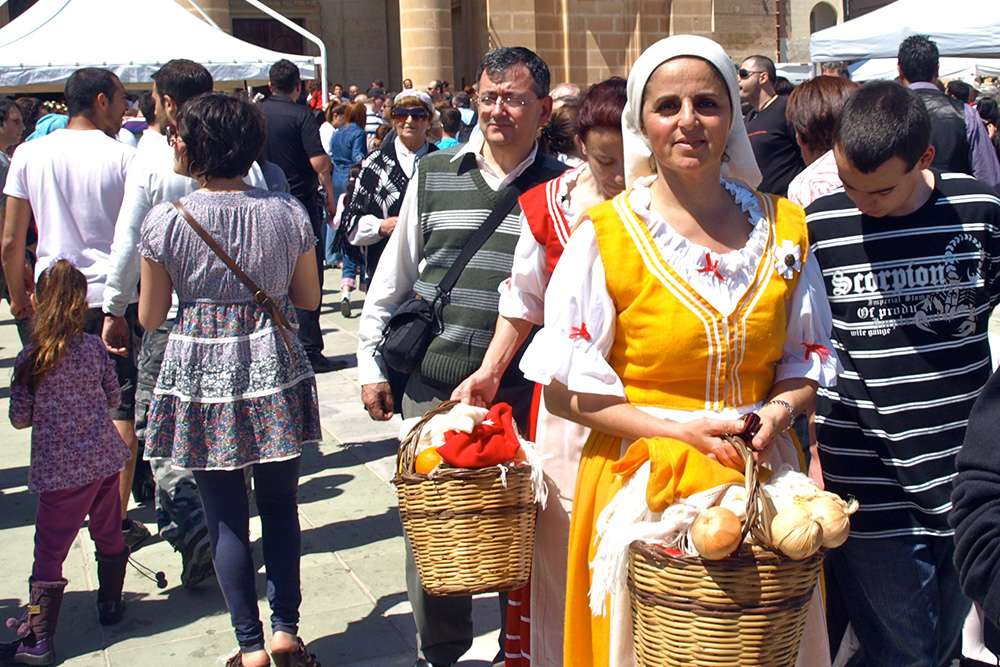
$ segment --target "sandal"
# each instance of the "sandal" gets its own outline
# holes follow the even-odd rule
[[[305,643],[300,637],[296,637],[297,645],[293,651],[281,652],[272,652],[272,657],[276,667],[322,667],[316,656],[308,651]]]
[[[224,667],[243,667],[243,663],[242,660],[243,654],[242,650],[238,650],[237,653],[230,657],[226,662]]]

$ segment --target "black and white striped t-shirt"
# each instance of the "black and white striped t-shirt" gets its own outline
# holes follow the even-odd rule
[[[835,387],[819,390],[817,402],[817,434],[825,483],[829,490],[859,499],[861,509],[852,519],[852,537],[877,538],[907,535],[948,536],[953,533],[947,523],[956,455],[962,443],[971,406],[991,372],[987,326],[1000,289],[1000,201],[989,187],[963,174],[935,174],[935,187],[929,200],[918,210],[906,216],[876,218],[861,214],[841,189],[817,200],[807,211],[811,248],[822,270],[833,314],[833,342],[844,368]]]

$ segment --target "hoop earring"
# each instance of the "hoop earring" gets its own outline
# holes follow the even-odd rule
[[[652,174],[657,174],[657,164],[655,158],[655,156],[651,154],[648,158],[648,166]]]

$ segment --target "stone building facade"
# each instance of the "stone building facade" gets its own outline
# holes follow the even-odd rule
[[[737,62],[750,54],[762,54],[783,62],[809,62],[808,39],[811,32],[843,21],[843,0],[262,0],[323,39],[328,49],[330,83],[357,84],[364,90],[372,79],[383,79],[389,88],[399,90],[403,78],[411,78],[418,87],[435,78],[451,81],[453,90],[473,82],[477,65],[483,53],[494,46],[525,46],[539,53],[551,67],[553,83],[568,81],[584,86],[613,75],[626,76],[630,65],[647,46],[670,34],[691,33],[710,37],[721,43]],[[278,50],[317,54],[317,47],[275,22],[243,0],[195,0],[220,25],[240,37]],[[189,8],[188,0],[176,0]]]

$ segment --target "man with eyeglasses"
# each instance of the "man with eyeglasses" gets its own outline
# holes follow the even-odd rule
[[[741,102],[750,104],[751,109],[744,120],[752,148],[763,177],[757,190],[785,197],[790,181],[805,168],[796,139],[794,128],[786,119],[787,97],[778,95],[774,86],[776,71],[773,61],[765,56],[755,55],[746,59],[738,70]]]
[[[438,285],[459,253],[519,176],[527,174],[517,185],[527,187],[547,181],[565,170],[565,165],[537,154],[536,133],[551,115],[548,66],[533,52],[521,47],[504,47],[488,52],[478,67],[480,133],[464,144],[422,157],[406,191],[397,222],[372,281],[359,324],[358,373],[364,404],[373,420],[387,420],[400,410],[405,417],[418,416],[450,397],[453,389],[479,366],[494,333],[501,283],[509,278],[518,237],[520,207],[515,205],[468,263],[440,312],[441,332],[432,339],[419,368],[408,377],[400,405],[396,405],[378,347],[387,320],[400,304],[415,294],[429,301],[435,298]],[[418,667],[435,667],[454,664],[471,647],[473,635],[471,597],[431,597],[423,591],[408,543],[406,557],[407,588],[418,632]],[[526,424],[532,388],[517,369],[516,359],[503,379],[495,400],[512,405],[517,423]],[[504,632],[500,635],[501,649],[493,663],[502,665]],[[501,596],[501,618],[506,618],[506,596]]]
[[[443,91],[444,93],[442,82],[438,80],[432,80],[428,85],[426,90],[431,97],[433,102],[436,103],[443,99]]]

